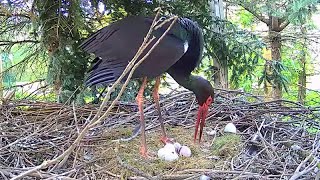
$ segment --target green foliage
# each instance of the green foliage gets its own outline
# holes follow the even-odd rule
[[[14,85],[14,84],[16,80],[14,73],[10,70],[8,70],[3,73],[3,83],[4,87],[9,87],[13,85]],[[2,52],[4,53],[0,54],[0,61],[2,61],[2,63],[3,69],[7,69],[12,66],[12,56],[7,52]]]
[[[54,53],[49,64],[48,81],[52,83],[58,79],[62,82],[62,88],[65,89],[73,91],[83,84],[84,76],[85,73],[87,69],[87,59],[86,54],[81,51],[80,51],[78,47],[79,43],[74,43],[71,39],[67,42],[70,42],[70,45],[66,46],[64,49],[60,49]]]
[[[241,9],[241,10],[237,12],[235,18],[232,19],[232,22],[240,25],[244,28],[251,28],[254,24],[254,16],[249,12],[243,9]]]
[[[244,10],[239,11],[238,16],[237,23],[241,23],[245,27],[250,27],[249,23],[254,21],[250,18],[255,17],[259,20],[267,24],[272,31],[282,32],[285,27],[289,24],[295,26],[299,26],[306,23],[311,16],[315,11],[316,4],[319,3],[317,0],[304,0],[290,1],[274,0],[270,1],[260,0],[256,1],[248,0],[240,0],[238,1],[230,1],[230,3],[236,4],[242,6]],[[298,79],[300,62],[295,58],[289,57],[285,57],[283,49],[282,52],[282,62],[275,61],[271,61],[270,65],[272,73],[267,74],[267,69],[263,70],[259,79],[259,83],[260,85],[263,81],[267,81],[273,85],[280,87],[284,87],[285,91],[289,93],[293,89],[298,89],[290,84],[296,84]],[[274,24],[270,24],[272,19],[277,21],[278,19],[279,26],[275,28]],[[298,44],[306,40],[300,39],[296,39],[294,43]],[[279,43],[282,43],[284,46],[289,43],[279,39]],[[288,56],[291,56],[290,52],[291,50],[287,49],[286,52]],[[249,13],[252,15],[247,16],[247,13]],[[268,40],[273,41],[272,37]],[[278,37],[282,36],[280,33]],[[297,50],[295,47],[294,49],[296,52]]]
[[[320,92],[314,91],[309,91],[307,92],[306,101],[306,106],[319,106],[320,102]]]
[[[303,45],[300,38],[292,43],[283,41],[282,52],[282,62],[271,62],[274,73],[270,76],[263,71],[265,61],[261,56],[261,51],[265,46],[261,34],[254,34],[249,31],[254,31],[257,25],[256,21],[258,16],[266,17],[270,15],[279,17],[282,22],[287,21],[292,25],[297,26],[307,22],[311,15],[315,10],[316,0],[308,0],[286,1],[274,0],[270,1],[262,0],[253,1],[249,0],[230,1],[245,7],[232,16],[229,22],[211,18],[211,10],[207,0],[180,0],[170,1],[154,0],[152,4],[144,1],[120,0],[91,0],[85,1],[73,0],[60,1],[55,0],[51,1],[35,1],[34,9],[25,8],[24,2],[20,1],[4,8],[11,12],[22,12],[25,16],[12,18],[0,15],[0,36],[1,40],[18,40],[19,36],[36,41],[31,43],[19,44],[10,43],[0,49],[14,54],[14,65],[19,64],[11,70],[17,74],[16,79],[23,81],[32,81],[40,78],[47,77],[47,81],[54,85],[55,90],[62,88],[60,99],[65,102],[70,96],[79,103],[91,102],[93,98],[88,90],[83,87],[83,81],[89,64],[88,55],[83,53],[78,47],[85,37],[89,34],[112,22],[129,15],[154,15],[154,8],[161,6],[163,10],[163,15],[175,14],[181,17],[187,17],[197,21],[203,30],[205,39],[205,50],[203,60],[199,67],[194,73],[200,74],[212,80],[213,72],[213,59],[217,59],[224,66],[228,66],[231,88],[241,87],[248,91],[260,91],[254,88],[260,78],[260,83],[264,80],[272,82],[280,82],[282,86],[287,85],[287,93],[285,97],[291,99],[296,99],[297,86],[298,76],[302,68],[301,64],[297,61],[302,54]],[[133,101],[140,86],[141,81],[131,81],[121,100]],[[318,102],[317,93],[310,91],[307,95],[307,100],[315,100],[307,105],[314,105]],[[310,66],[310,58],[307,53],[307,72],[312,73],[314,68]],[[150,82],[145,92],[147,96],[151,95],[153,82]],[[105,12],[98,11],[100,3],[104,4]],[[112,99],[119,92],[119,88],[112,95]],[[13,33],[17,38],[12,38]]]
[[[296,22],[300,23],[298,24],[304,23],[307,17],[310,17],[310,14],[316,10],[316,4],[319,3],[318,0],[293,0],[288,1],[278,0],[231,0],[230,3],[239,5],[243,7],[251,13],[259,16],[263,15],[268,16],[273,16],[281,18],[284,20],[290,20],[291,23]]]
[[[32,24],[33,18],[31,18],[32,14],[27,12],[31,11],[29,6],[28,8],[24,1],[14,1],[6,3],[1,2],[0,14],[0,55],[7,54],[12,57],[9,62],[5,63],[4,72],[5,76],[10,79],[10,83],[5,84],[6,88],[11,88],[9,87],[14,86],[16,81],[32,81],[43,78],[43,74],[46,72],[46,68],[43,68],[45,65],[43,50],[40,48],[37,34],[33,33],[34,29]],[[18,15],[14,16],[16,12]]]
[[[157,7],[158,3],[150,4],[144,2],[146,1],[140,1],[124,0],[118,1],[120,0],[105,0],[103,1],[105,5],[111,13],[110,15],[112,16],[113,20],[117,20],[122,18],[126,16],[139,15],[149,15],[153,14],[153,10]]]
[[[291,3],[290,3],[287,8],[287,12],[285,14],[290,22],[296,25],[303,24],[309,19],[310,19],[311,15],[316,9],[316,4],[319,3],[318,0],[296,0]]]
[[[87,55],[79,49],[80,41],[81,38],[80,31],[87,28],[82,17],[82,10],[80,6],[80,0],[75,1],[64,1],[59,3],[55,1],[38,1],[37,6],[39,9],[40,16],[39,20],[44,34],[42,38],[44,45],[48,50],[50,54],[50,60],[48,68],[48,77],[47,75],[48,82],[55,85],[56,90],[62,89],[60,100],[68,100],[63,96],[76,95],[81,91],[77,90],[83,85],[84,76],[87,69],[88,60]]]
[[[224,27],[223,33],[215,33],[211,31],[213,33],[211,38],[207,38],[206,50],[205,54],[211,62],[209,63],[204,60],[200,67],[199,71],[204,71],[207,77],[212,77],[213,70],[209,71],[205,70],[206,68],[210,69],[213,65],[212,59],[217,58],[221,65],[226,66],[230,69],[230,83],[233,88],[238,88],[245,81],[252,81],[252,76],[261,57],[260,55],[264,44],[261,39],[257,36],[253,34],[248,31],[241,29],[232,23],[225,21],[218,21],[214,23],[220,25],[218,26]]]
[[[288,83],[288,79],[283,74],[284,71],[289,70],[283,64],[282,62],[276,61],[269,61],[272,71],[273,70],[271,74],[268,74],[268,70],[266,67],[264,70],[261,77],[259,78],[258,85],[261,85],[264,80],[266,80],[266,81],[274,86],[277,86],[285,88],[285,91],[288,92],[287,86],[286,83]]]
[[[16,81],[29,82],[36,81],[36,80],[45,78],[45,74],[47,73],[47,61],[46,61],[48,57],[45,53],[40,44],[39,44],[31,46],[29,45],[17,45],[13,46],[10,52],[13,56],[13,65],[17,65],[16,67],[12,69],[12,71],[15,75],[16,77]]]
[[[228,65],[231,70],[230,82],[233,86],[235,88],[239,87],[240,83],[241,83],[241,79],[251,80],[254,72],[259,61],[261,52],[264,45],[260,39],[252,34],[243,32],[239,32],[237,33],[233,33],[227,38],[228,48],[233,50],[228,54],[229,60]]]

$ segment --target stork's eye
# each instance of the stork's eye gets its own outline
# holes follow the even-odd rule
[[[206,101],[206,104],[209,105],[212,103],[212,97],[210,95]]]

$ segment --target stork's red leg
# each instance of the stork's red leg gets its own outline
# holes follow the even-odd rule
[[[145,77],[144,76],[143,81],[137,96],[136,99],[137,104],[138,104],[140,116],[141,134],[141,143],[140,152],[143,157],[147,157],[147,148],[146,144],[145,127],[145,123],[143,109],[144,98],[143,97],[144,90],[147,82],[147,78]]]
[[[156,78],[156,82],[155,83],[153,92],[153,96],[156,106],[158,112],[160,125],[162,133],[161,141],[164,143],[166,143],[168,140],[165,129],[161,113],[160,105],[159,100],[159,94],[158,90],[159,92],[160,82],[160,76]]]

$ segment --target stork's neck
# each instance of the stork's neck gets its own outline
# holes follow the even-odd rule
[[[190,19],[183,18],[183,26],[187,32],[188,36],[188,51],[185,53],[192,58],[193,58],[197,60],[197,62],[200,62],[201,56],[202,58],[204,40],[202,32],[198,25],[197,25],[192,21],[188,20]]]
[[[185,88],[191,91],[195,94],[199,104],[202,105],[207,99],[207,98],[213,94],[213,89],[209,81],[199,76],[192,75],[190,74],[189,76],[185,76],[177,71],[168,71],[168,72],[176,82]]]
[[[188,45],[188,49],[187,50],[184,54],[170,69],[175,72],[179,71],[179,74],[184,74],[185,76],[189,76],[194,69],[198,66],[201,61],[201,59],[203,51],[203,45],[204,41],[203,39],[203,35],[200,28],[193,22],[189,20],[185,19],[185,21],[182,21],[180,25],[181,25],[182,29],[180,30],[181,34],[187,34],[186,39],[181,38],[182,36],[179,38],[183,41],[187,41]]]
[[[175,80],[178,84],[189,90],[194,92],[196,88],[195,83],[198,80],[195,80],[199,77],[197,76],[191,75],[191,74],[188,76],[181,76],[177,73],[174,73],[170,72],[170,74]]]
[[[185,53],[190,57],[188,58],[192,58],[196,59],[196,66],[198,66],[201,60],[203,51],[203,42],[204,42],[202,33],[200,32],[202,31],[195,31],[197,32],[193,32],[192,36],[188,43],[189,47],[188,46],[188,51]]]

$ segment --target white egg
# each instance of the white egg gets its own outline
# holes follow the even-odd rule
[[[186,157],[190,157],[191,155],[191,151],[189,147],[185,146],[181,146],[179,153],[180,155]]]
[[[166,153],[167,150],[164,148],[162,148],[158,150],[158,156],[159,158],[164,160]]]
[[[210,177],[209,177],[205,175],[201,175],[200,178],[200,180],[210,180]]]
[[[236,133],[237,130],[234,124],[233,123],[229,123],[225,126],[224,131],[225,132],[232,133]]]
[[[176,152],[179,152],[181,147],[181,144],[177,142],[176,142],[172,145],[174,145]]]
[[[179,157],[177,153],[176,153],[174,149],[164,148],[162,148],[158,150],[158,157],[162,160],[169,161],[173,161],[178,159]]]
[[[206,133],[211,136],[217,135],[215,134],[217,133],[216,130],[210,130],[212,131],[207,131]]]
[[[174,151],[168,151],[168,152],[165,156],[164,160],[167,161],[174,161],[178,159],[179,158],[178,154]]]
[[[295,144],[291,146],[291,149],[296,151],[301,150],[302,150],[301,146],[300,146],[296,144]]]
[[[175,150],[175,148],[174,144],[170,143],[168,143],[163,147],[166,149]]]

